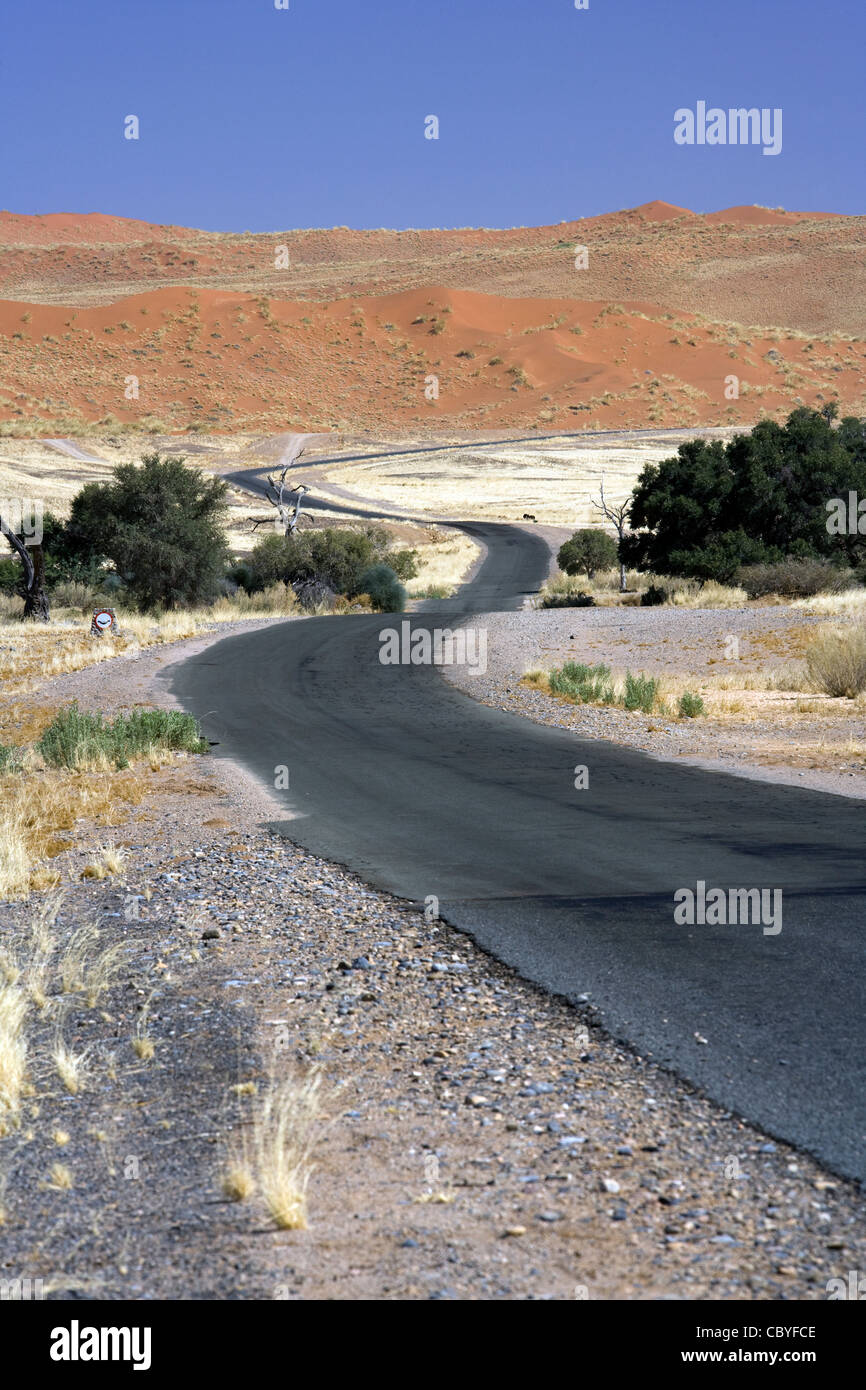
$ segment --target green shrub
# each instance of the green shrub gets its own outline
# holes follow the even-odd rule
[[[359,592],[368,594],[375,608],[382,612],[402,612],[405,608],[407,595],[394,570],[385,564],[378,564],[369,568],[361,577],[359,584]]]
[[[668,592],[663,588],[651,583],[646,590],[641,594],[640,601],[640,606],[648,607],[655,606],[660,606],[666,603],[668,599]]]
[[[642,570],[729,583],[739,567],[779,563],[787,557],[836,559],[851,568],[863,558],[864,538],[828,528],[828,500],[847,497],[850,490],[866,494],[866,431],[858,418],[849,416],[835,427],[824,413],[804,407],[794,410],[784,424],[762,419],[749,433],[739,433],[729,440],[690,440],[680,445],[677,456],[643,468],[628,509],[632,532],[623,540],[622,559]]]
[[[115,469],[112,483],[88,483],[74,498],[66,532],[81,554],[110,560],[143,610],[206,602],[216,597],[228,554],[223,525],[226,512],[226,483],[185,465],[183,458],[143,454],[141,467],[123,463]],[[52,553],[47,537],[45,551]]]
[[[773,594],[794,598],[810,597],[820,593],[838,593],[854,586],[857,581],[852,572],[814,559],[790,558],[774,564],[759,564],[740,567],[735,577],[736,581],[747,593],[751,599]]]
[[[37,751],[49,766],[73,769],[112,762],[118,769],[128,766],[130,758],[149,755],[159,750],[182,751],[200,753],[207,751],[208,744],[202,737],[196,720],[191,715],[175,711],[153,710],[134,710],[129,716],[119,715],[109,723],[102,714],[83,711],[74,703],[59,712],[43,733],[36,746]]]
[[[15,596],[18,591],[18,586],[22,578],[22,571],[19,561],[11,556],[3,556],[0,560],[0,592]]]
[[[594,596],[584,591],[549,593],[545,595],[542,601],[542,608],[549,609],[596,606]]]
[[[603,531],[592,528],[584,528],[577,531],[560,547],[557,557],[559,568],[568,575],[583,574],[592,579],[597,571],[613,568],[617,561],[617,547],[612,538]]]
[[[681,718],[694,718],[705,714],[705,707],[703,699],[699,695],[686,691],[681,696],[678,703],[678,713]]]
[[[611,669],[603,663],[593,667],[572,661],[566,662],[560,670],[551,671],[549,678],[550,689],[556,693],[564,695],[581,703],[613,703],[615,698],[613,686],[611,682]]]
[[[20,749],[12,745],[7,745],[0,743],[0,775],[6,775],[21,772],[23,768]]]
[[[646,713],[650,713],[654,706],[658,690],[658,680],[641,675],[637,677],[627,672],[625,680],[625,689],[623,699],[624,709],[629,710],[640,710]]]
[[[385,564],[400,581],[412,578],[417,574],[417,551],[402,549],[392,551],[390,537],[385,528],[375,523],[350,529],[324,528],[288,536],[273,534],[258,542],[249,559],[253,589],[267,588],[276,583],[290,584],[296,589],[313,583],[325,586],[335,593],[353,597],[363,591],[362,577],[373,566]]]

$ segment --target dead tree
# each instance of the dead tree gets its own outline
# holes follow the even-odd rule
[[[304,494],[310,490],[304,483],[297,484],[287,489],[286,480],[291,464],[282,469],[278,479],[273,475],[268,475],[268,488],[265,494],[268,500],[277,510],[280,526],[286,536],[294,534],[299,522]],[[290,501],[293,492],[297,495],[293,508]]]
[[[616,532],[621,550],[623,541],[628,529],[628,513],[630,500],[615,505],[606,501],[604,491],[604,478],[602,473],[599,500],[590,499],[591,503],[600,514],[611,524]],[[620,557],[620,593],[627,592],[626,566]]]
[[[17,588],[18,593],[24,598],[25,604],[23,618],[37,621],[48,622],[50,617],[49,603],[45,591],[45,565],[42,545],[27,547],[0,516],[0,534],[4,535],[22,563],[23,577]]]

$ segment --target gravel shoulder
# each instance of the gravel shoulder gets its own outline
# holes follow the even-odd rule
[[[149,776],[149,795],[111,835],[127,852],[124,875],[102,883],[80,880],[81,867],[105,832],[79,826],[78,847],[57,857],[67,895],[57,928],[64,936],[89,919],[126,952],[125,970],[97,1008],[70,1014],[67,1023],[92,1051],[92,1080],[78,1095],[66,1094],[37,1065],[51,1039],[33,1037],[35,1094],[23,1130],[0,1143],[7,1188],[1,1276],[51,1279],[55,1297],[155,1299],[683,1299],[824,1298],[827,1280],[866,1263],[866,1225],[861,1192],[728,1113],[600,1031],[590,1008],[577,1009],[521,980],[458,932],[270,832],[277,808],[263,787],[218,756],[183,759]],[[263,1091],[276,1070],[303,1070],[316,1063],[325,1069],[329,1124],[311,1181],[309,1230],[275,1231],[256,1197],[230,1204],[218,1190],[219,1167],[233,1136],[243,1138],[256,1097],[234,1093],[249,1082]],[[48,683],[30,701],[114,710],[138,703],[173,704],[160,677],[166,666],[226,635],[222,632],[101,665]],[[2,906],[0,936],[6,942],[26,929],[34,903]],[[60,1191],[43,1183],[58,1154],[57,1127],[71,1135],[61,1151],[74,1185]],[[138,1060],[128,1041],[145,1002],[154,1060]],[[507,671],[505,647],[491,637],[490,702],[499,694],[493,674]],[[524,648],[541,613],[508,615]],[[133,921],[123,915],[130,899],[146,894]]]
[[[562,609],[483,614],[472,619],[472,624],[487,630],[487,671],[483,674],[456,666],[442,668],[445,678],[483,703],[590,738],[603,739],[645,751],[648,755],[758,779],[854,797],[866,797],[866,711],[861,703],[839,712],[840,702],[804,701],[819,709],[802,714],[796,697],[789,698],[790,712],[762,711],[759,697],[747,711],[722,717],[682,719],[569,702],[520,684],[523,674],[534,668],[551,668],[569,660],[655,675],[694,676],[696,691],[707,677],[732,674],[734,663],[724,659],[734,637],[737,644],[736,674],[762,673],[798,658],[807,635],[824,621],[787,606],[743,610],[660,608]]]

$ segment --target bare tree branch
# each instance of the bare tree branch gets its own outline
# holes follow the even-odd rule
[[[629,500],[619,504],[612,504],[605,499],[604,488],[604,475],[602,474],[599,500],[590,498],[591,504],[613,527],[621,544],[628,528],[628,520]],[[620,559],[620,593],[626,593],[626,566]]]
[[[298,483],[287,489],[287,476],[292,466],[304,453],[305,449],[301,448],[291,463],[285,465],[281,471],[278,478],[272,474],[267,475],[267,483],[266,498],[277,511],[281,528],[286,536],[292,535],[297,528],[304,494],[310,490],[306,484]],[[297,494],[293,509],[289,499],[293,493]]]

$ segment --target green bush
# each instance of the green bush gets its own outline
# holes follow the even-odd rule
[[[405,608],[407,594],[394,571],[386,564],[378,564],[368,569],[361,577],[359,583],[359,592],[368,594],[376,610],[383,612],[402,612]]]
[[[168,608],[211,601],[217,594],[228,556],[224,530],[226,484],[219,479],[205,476],[200,470],[187,467],[181,457],[165,457],[155,453],[143,456],[141,466],[121,464],[114,471],[114,482],[88,484],[74,497],[67,533],[80,552],[109,559],[142,609]]]
[[[542,600],[542,608],[549,609],[596,606],[594,597],[585,591],[548,593]]]
[[[0,743],[0,775],[6,775],[22,771],[21,752],[17,747]]]
[[[655,702],[658,690],[658,680],[641,675],[637,677],[628,672],[626,675],[623,702],[625,710],[640,710],[646,713],[651,713]]]
[[[560,670],[551,671],[549,677],[550,688],[555,693],[564,695],[581,703],[613,703],[615,698],[611,678],[611,668],[601,663],[594,667],[572,661],[566,662]]]
[[[646,590],[641,594],[640,601],[640,606],[647,607],[656,606],[660,606],[666,603],[668,599],[668,591],[661,587],[651,583]]]
[[[856,585],[856,579],[852,572],[819,560],[804,558],[789,558],[774,564],[761,564],[741,567],[736,573],[735,581],[752,599],[772,594],[793,598],[810,597],[820,593],[837,593]]]
[[[417,552],[409,550],[392,550],[389,534],[384,527],[374,524],[350,529],[326,528],[298,533],[293,536],[271,535],[259,542],[249,558],[253,589],[262,589],[281,582],[296,587],[314,583],[328,587],[335,593],[353,597],[364,591],[362,580],[365,573],[377,564],[386,565],[399,580],[412,579],[417,573]]]
[[[728,441],[694,439],[680,445],[676,456],[644,467],[630,501],[629,522],[633,529],[621,545],[621,558],[627,564],[658,573],[728,584],[741,566],[774,565],[787,557],[832,559],[854,568],[864,557],[864,536],[828,531],[828,502],[854,491],[866,496],[866,430],[864,422],[849,416],[835,429],[823,413],[803,407],[792,412],[784,425],[764,419],[751,432],[738,434]]]
[[[612,568],[617,562],[617,546],[613,539],[603,531],[592,528],[584,528],[577,531],[560,547],[557,557],[559,568],[568,575],[584,574],[591,580],[597,571]]]
[[[0,592],[10,595],[18,595],[18,586],[22,577],[22,569],[19,561],[11,556],[5,556],[0,559]]]
[[[705,707],[703,699],[699,696],[691,692],[686,691],[681,696],[678,703],[678,713],[681,718],[694,718],[705,714]]]
[[[35,748],[49,766],[75,769],[110,761],[118,768],[126,767],[132,757],[149,755],[159,750],[167,750],[203,753],[208,747],[193,716],[176,711],[152,710],[135,710],[127,716],[119,715],[109,723],[102,714],[83,711],[74,703],[60,711],[43,733]]]

